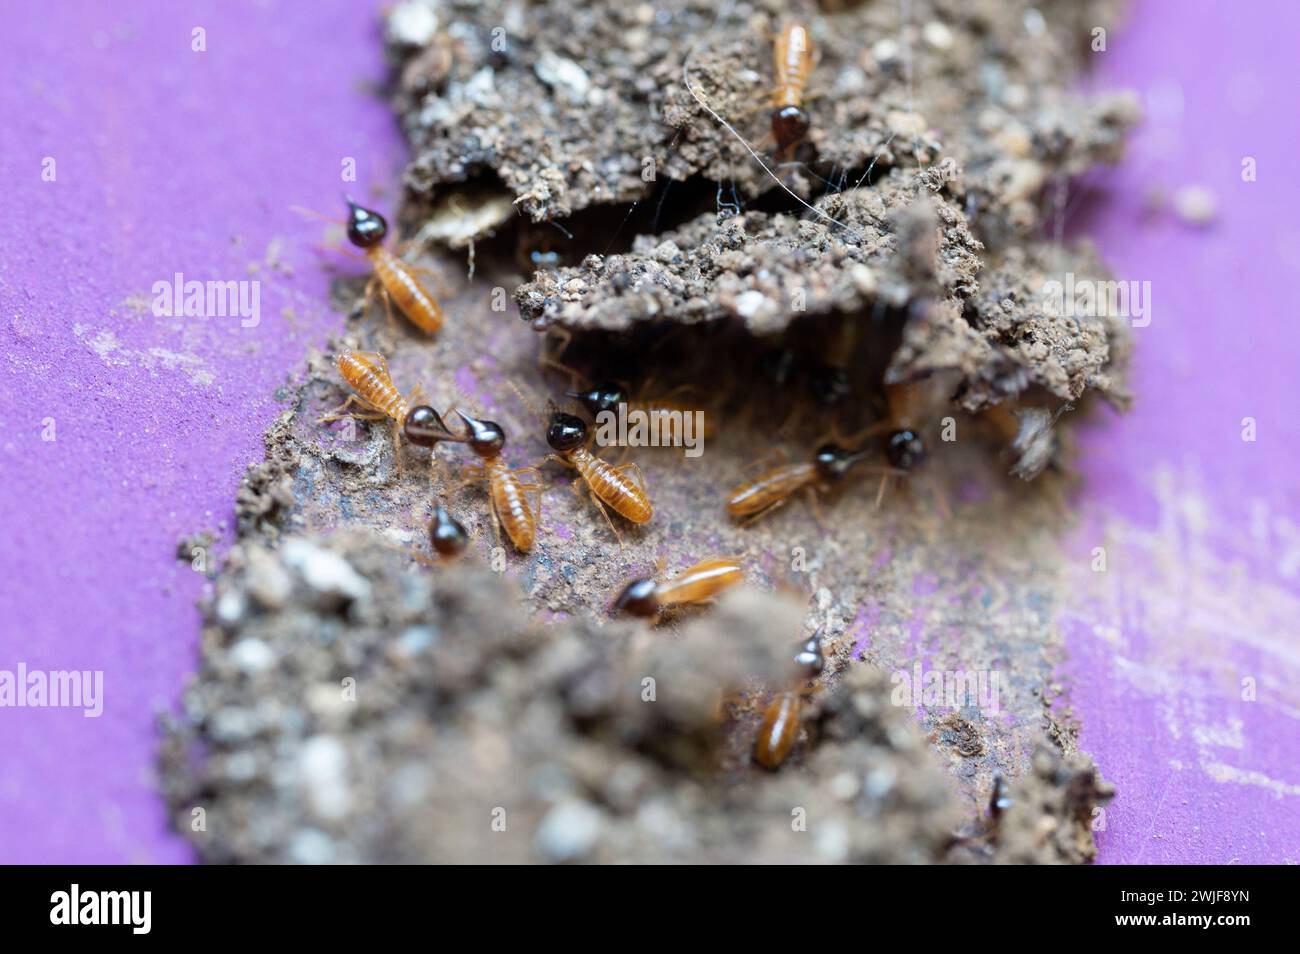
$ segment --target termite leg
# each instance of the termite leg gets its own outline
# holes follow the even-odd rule
[[[887,472],[881,475],[881,479],[875,502],[875,508],[879,509],[882,503],[890,476]]]
[[[392,425],[392,434],[395,458],[395,466],[399,478],[403,476],[404,472],[402,461],[402,429],[400,424],[394,421]]]
[[[455,290],[445,283],[438,272],[424,266],[410,265],[409,268],[413,272],[427,276],[437,288],[439,295],[446,299],[453,296]]]
[[[368,316],[375,288],[380,285],[378,276],[372,275],[365,285],[361,310],[361,315],[363,318]]]
[[[777,447],[770,450],[762,457],[757,461],[747,466],[742,473],[746,473],[750,472],[763,470],[767,468],[768,462],[774,459],[778,463],[783,463],[787,461],[788,457],[785,451],[781,447]]]
[[[493,526],[495,537],[498,547],[504,549],[504,546],[500,521],[496,508],[495,502],[489,493],[489,512]]]
[[[742,521],[740,525],[742,528],[747,527],[775,510],[783,506],[787,503],[789,498],[782,498],[762,508]]]
[[[358,395],[349,395],[342,404],[318,418],[317,423],[328,423],[348,417],[369,421],[383,420],[387,418],[387,415],[375,408]],[[363,409],[359,411],[348,411],[353,404]]]
[[[606,508],[594,491],[588,488],[590,498],[605,519],[619,544],[621,550],[625,548],[623,540],[620,534],[609,515]]]
[[[393,310],[391,302],[391,297],[386,289],[381,284],[380,292],[385,308],[390,330],[393,334],[397,334],[399,330],[398,325]]]
[[[619,465],[614,468],[619,473],[630,471],[634,471],[637,482],[640,488],[643,493],[649,493],[641,469],[634,461],[629,463]]]
[[[569,378],[569,390],[576,390],[581,382],[584,376],[570,366],[561,361],[560,358],[572,342],[572,333],[566,329],[557,327],[548,329],[539,358],[539,364],[543,367],[558,371]],[[554,348],[551,344],[551,337],[552,333],[560,341],[559,346]]]
[[[807,487],[809,504],[815,520],[821,530],[825,533],[829,533],[829,527],[825,520],[818,498],[818,490],[813,486]]]

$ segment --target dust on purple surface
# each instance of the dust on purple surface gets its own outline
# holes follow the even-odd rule
[[[324,263],[309,247],[321,230],[288,211],[294,203],[329,211],[337,205],[342,161],[357,159],[357,192],[394,184],[403,149],[387,107],[361,85],[383,79],[375,9],[340,3],[109,8],[90,3],[56,3],[10,15],[4,43],[7,213],[0,223],[0,315],[6,350],[0,384],[6,541],[0,578],[0,667],[105,670],[104,716],[85,720],[77,710],[5,710],[0,753],[0,862],[186,861],[191,853],[167,830],[153,778],[156,710],[173,704],[193,664],[202,578],[172,558],[178,538],[226,520],[243,466],[261,456],[260,433],[278,411],[275,389],[342,320],[329,311]],[[1300,26],[1300,11],[1276,3],[1271,16],[1168,1],[1137,3],[1129,28],[1098,55],[1098,84],[1144,90],[1151,118],[1124,166],[1105,175],[1106,200],[1079,221],[1120,277],[1153,282],[1154,322],[1137,333],[1136,409],[1096,425],[1083,451],[1085,523],[1074,540],[1082,579],[1077,602],[1064,616],[1073,656],[1068,668],[1085,748],[1120,789],[1099,839],[1102,861],[1277,861],[1300,858],[1300,757],[1295,638],[1300,500],[1295,480],[1296,329],[1286,323],[1282,288],[1300,264],[1295,185],[1287,162],[1299,145],[1284,81],[1292,54],[1279,18]],[[261,280],[261,324],[243,329],[235,319],[158,319],[147,310],[151,285],[180,271],[192,279]],[[1147,184],[1207,184],[1219,196],[1220,220],[1205,233],[1142,214]],[[1107,573],[1090,574],[1091,548],[1106,545]],[[1241,157],[1258,159],[1259,181],[1241,182]],[[1241,417],[1258,419],[1259,441],[1241,442]],[[1258,702],[1241,703],[1241,677],[1258,680]],[[191,51],[193,28],[205,28],[207,52]],[[57,180],[41,181],[43,158],[56,159]],[[52,416],[57,440],[40,439]]]
[[[1130,86],[1140,93],[1147,117],[1124,164],[1104,177],[1105,197],[1076,226],[1095,240],[1118,278],[1151,282],[1152,324],[1135,332],[1134,408],[1122,418],[1106,415],[1082,442],[1084,524],[1074,538],[1080,582],[1076,604],[1061,621],[1066,630],[1073,701],[1083,724],[1080,742],[1119,790],[1098,837],[1099,861],[1126,863],[1300,862],[1300,561],[1300,420],[1295,357],[1300,347],[1291,295],[1300,273],[1300,193],[1290,160],[1300,147],[1289,81],[1300,8],[1275,3],[1244,10],[1209,2],[1136,3],[1127,27],[1098,58],[1098,86]],[[1219,217],[1204,231],[1143,209],[1151,186],[1172,191],[1201,184],[1214,194]],[[1092,574],[1093,547],[1106,547],[1107,572]],[[1244,418],[1256,420],[1257,441],[1243,441]],[[1255,159],[1257,181],[1243,181],[1243,160]]]
[[[4,368],[1,380],[5,541],[0,599],[6,624],[0,639],[0,668],[104,670],[104,714],[93,720],[72,709],[6,709],[0,717],[0,862],[172,862],[190,859],[190,850],[169,831],[152,774],[157,742],[154,712],[173,705],[194,665],[202,576],[174,559],[179,538],[230,520],[234,489],[246,465],[262,456],[260,434],[277,412],[276,389],[343,320],[328,308],[326,261],[310,248],[321,228],[289,210],[295,203],[332,213],[344,188],[393,187],[403,152],[399,133],[383,100],[365,87],[384,80],[377,10],[358,3],[114,5],[57,3],[19,6],[7,13],[0,92],[6,213],[0,220],[0,313],[3,317]],[[260,280],[260,323],[242,328],[240,318],[157,318],[150,312],[151,286],[178,273],[197,280]],[[346,157],[356,160],[357,182],[340,179]],[[206,52],[192,50],[195,28],[205,29]],[[54,158],[55,181],[42,181],[44,157]],[[42,441],[45,418],[54,418],[54,442]]]

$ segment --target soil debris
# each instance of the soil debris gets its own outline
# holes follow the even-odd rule
[[[208,861],[829,862],[1085,861],[1092,856],[1092,812],[1110,793],[1077,745],[1077,728],[1052,679],[1064,649],[1055,619],[1072,423],[1096,394],[1122,406],[1130,344],[1125,318],[1074,319],[1051,308],[1042,291],[1062,274],[1106,278],[1093,252],[1040,236],[1065,225],[1069,177],[1118,156],[1135,111],[1125,96],[1085,100],[1066,90],[1089,55],[1086,38],[1115,15],[1113,2],[784,4],[771,0],[574,5],[404,0],[388,14],[386,38],[398,74],[397,107],[413,149],[401,222],[439,275],[469,268],[469,279],[439,296],[449,319],[433,340],[358,307],[363,279],[337,282],[334,301],[351,319],[337,347],[380,350],[404,395],[418,382],[436,409],[458,406],[502,424],[510,467],[539,466],[546,486],[536,545],[519,555],[493,532],[483,488],[453,480],[468,457],[459,445],[428,452],[394,447],[388,426],[317,419],[346,396],[331,361],[313,354],[235,498],[237,539],[206,606],[200,673],[167,725],[163,777],[176,825]],[[722,422],[697,458],[673,448],[635,448],[657,515],[619,544],[569,473],[545,463],[543,410],[576,381],[622,380],[639,396],[681,394]],[[869,465],[810,506],[798,499],[750,526],[726,518],[726,492],[778,458],[806,460],[820,441],[882,422],[889,383],[932,383],[939,400],[918,426],[931,453],[907,478],[880,476],[884,447],[865,442]],[[821,56],[809,90],[810,135],[775,181],[716,112],[764,159],[771,31],[794,15],[806,17]],[[742,560],[748,583],[715,606],[693,607],[659,628],[609,619],[609,601],[628,580],[723,554]],[[766,703],[794,685],[807,695],[794,748],[777,772],[755,766],[753,743]],[[474,537],[464,561],[427,568],[427,519],[437,503]],[[506,309],[510,289],[525,320],[575,333],[560,358],[573,381],[538,365],[542,339]],[[927,701],[921,686],[932,675],[984,678],[992,698]],[[816,631],[826,667],[812,680],[791,671],[797,650]],[[1011,801],[995,828],[985,812],[994,777],[1006,778]]]
[[[253,862],[569,862],[573,861],[922,862],[942,860],[961,815],[949,782],[929,758],[923,736],[904,711],[889,704],[886,678],[868,666],[852,668],[806,721],[818,744],[797,756],[801,770],[775,774],[728,771],[722,747],[727,709],[744,719],[749,707],[739,700],[723,707],[723,687],[786,669],[787,625],[801,615],[779,596],[741,591],[670,639],[632,625],[595,626],[579,617],[545,626],[530,618],[517,585],[484,568],[467,565],[414,574],[401,554],[368,536],[338,533],[322,543],[291,535],[275,551],[254,543],[236,546],[207,609],[201,672],[185,696],[182,714],[168,718],[164,757],[171,810],[207,860]],[[284,599],[271,611],[260,594],[268,571],[285,581]],[[204,830],[191,826],[195,808],[204,808]]]

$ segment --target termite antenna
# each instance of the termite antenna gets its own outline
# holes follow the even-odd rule
[[[339,226],[346,226],[347,224],[344,220],[332,217],[312,209],[295,204],[290,206],[290,210],[302,216],[322,221]]]
[[[509,380],[507,384],[525,407],[539,422],[544,424],[548,421],[549,416],[538,409],[536,405],[526,396],[513,380]]]

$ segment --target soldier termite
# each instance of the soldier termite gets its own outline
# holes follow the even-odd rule
[[[430,406],[416,402],[422,390],[419,383],[413,388],[409,397],[403,397],[393,382],[384,356],[376,352],[342,350],[336,357],[336,365],[342,377],[356,391],[342,405],[318,419],[323,423],[350,416],[366,420],[392,420],[397,467],[401,469],[400,442],[402,435],[414,445],[434,448],[440,441],[459,440],[446,427],[442,417]],[[347,409],[355,403],[363,409],[354,412]]]
[[[778,153],[787,154],[804,139],[810,129],[810,121],[803,107],[804,96],[808,80],[813,68],[813,45],[807,28],[799,23],[787,23],[775,38],[773,46],[775,79],[771,116],[772,134]]]
[[[614,465],[592,454],[586,447],[588,428],[585,421],[572,414],[556,411],[551,416],[547,432],[547,442],[554,452],[547,457],[575,468],[588,489],[592,500],[604,517],[622,547],[622,539],[605,509],[605,504],[634,524],[644,524],[652,518],[653,510],[640,469],[635,463]],[[628,470],[636,473],[636,480],[628,475]]]
[[[616,600],[614,606],[615,611],[647,618],[657,618],[666,610],[674,606],[708,601],[724,590],[741,583],[744,575],[738,560],[731,558],[712,558],[697,563],[670,580],[661,583],[650,577],[636,580],[627,585]]]
[[[366,255],[372,269],[372,276],[365,286],[363,311],[368,310],[375,288],[379,290],[388,315],[392,319],[392,302],[414,324],[428,333],[434,333],[442,326],[444,319],[442,307],[417,276],[421,274],[434,275],[429,270],[406,262],[382,245],[389,229],[386,220],[377,212],[361,206],[350,198],[345,198],[350,212],[345,226],[349,241]],[[304,213],[330,221],[337,221],[309,210],[300,210]]]
[[[503,429],[496,422],[479,420],[456,410],[468,429],[462,440],[483,462],[477,465],[468,465],[461,471],[470,475],[462,484],[482,479],[488,482],[490,513],[499,540],[502,527],[517,550],[525,553],[531,550],[535,540],[537,524],[540,519],[542,485],[536,468],[528,467],[511,470],[501,454],[506,440]],[[531,492],[537,494],[535,508],[529,506],[528,496]]]

